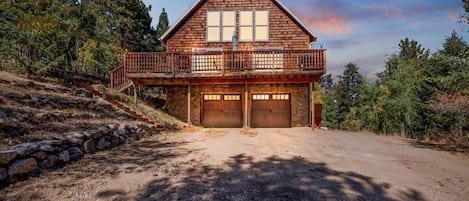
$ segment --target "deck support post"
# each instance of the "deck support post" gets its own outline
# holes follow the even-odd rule
[[[137,86],[132,80],[133,90],[134,100],[134,104],[137,104]]]
[[[311,126],[314,131],[316,127],[315,122],[315,96],[314,87],[314,83],[310,83],[309,85],[310,103],[310,110]]]
[[[191,125],[191,86],[189,83],[188,87],[187,96],[187,124],[189,128]]]
[[[248,86],[247,82],[245,83],[244,96],[244,126],[242,127],[247,128],[249,128],[248,121],[248,108],[249,108],[248,106],[249,102],[248,104],[249,99]]]

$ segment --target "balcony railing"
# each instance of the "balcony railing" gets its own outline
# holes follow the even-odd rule
[[[291,72],[303,72],[324,71],[326,67],[326,58],[324,49],[318,50],[287,50],[265,51],[224,51],[202,52],[153,52],[149,53],[137,52],[128,52],[125,56],[125,69],[126,73],[168,74],[187,73],[195,74],[198,73],[220,73],[225,74],[229,73],[252,72],[256,73],[269,72],[282,72],[286,73]]]

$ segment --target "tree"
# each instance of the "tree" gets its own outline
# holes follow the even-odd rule
[[[167,13],[165,10],[165,8],[164,7],[159,17],[159,22],[156,31],[158,37],[161,37],[169,28],[168,14]]]
[[[350,63],[345,66],[345,69],[342,76],[339,76],[339,80],[337,84],[336,92],[336,99],[338,110],[338,114],[337,118],[340,128],[344,127],[341,125],[345,120],[347,116],[351,111],[351,108],[358,106],[360,95],[361,90],[360,89],[363,83],[364,79],[362,75],[358,71],[359,68],[353,63]]]
[[[465,22],[469,24],[469,0],[462,0],[462,3],[466,13],[464,13],[466,14],[462,16],[463,20],[465,20]]]

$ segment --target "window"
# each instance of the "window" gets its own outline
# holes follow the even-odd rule
[[[222,32],[222,41],[225,42],[231,42],[232,40],[233,32],[235,32],[236,18],[236,12],[234,11],[223,11],[222,14],[222,27],[223,25]]]
[[[204,95],[204,100],[221,100],[221,95]]]
[[[220,12],[218,11],[210,11],[208,12],[207,13],[207,42],[219,42],[220,40],[220,24],[221,20]]]
[[[229,42],[232,40],[233,32],[235,31],[236,21],[236,11],[207,11],[207,42]]]
[[[192,58],[192,72],[195,73],[201,72],[200,73],[217,71],[222,70],[223,60],[223,56],[222,54],[223,48],[195,48],[193,49]]]
[[[239,33],[240,31],[239,37],[240,41],[252,41],[253,39],[253,12],[251,11],[240,11],[240,23],[239,21],[240,29]]]
[[[273,94],[272,97],[273,100],[289,100],[289,94]]]
[[[239,35],[240,41],[269,41],[269,12],[265,10],[263,11],[240,11],[240,26]]]
[[[282,71],[283,69],[283,65],[284,61],[283,56],[283,52],[282,54],[283,48],[281,47],[260,47],[256,48],[253,48],[254,51],[253,56],[253,66],[256,71],[269,70]]]
[[[240,99],[240,95],[224,95],[224,100],[227,101],[239,101]]]
[[[253,100],[269,100],[269,95],[267,94],[257,94],[253,95]]]
[[[255,36],[255,40],[258,41],[268,41],[269,39],[269,22],[268,11],[255,11],[255,31],[254,29]]]

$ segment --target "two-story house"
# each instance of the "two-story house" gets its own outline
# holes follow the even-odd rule
[[[168,112],[178,118],[191,124],[207,127],[252,127],[257,128],[280,127],[312,126],[320,113],[315,110],[313,85],[326,70],[325,49],[311,49],[311,43],[317,40],[316,35],[312,32],[278,0],[199,0],[160,38],[166,46],[167,51],[163,53],[144,53],[132,52],[126,53],[124,66],[111,72],[111,84],[115,87],[126,86],[124,79],[130,79],[134,85],[161,86],[166,87]]]

